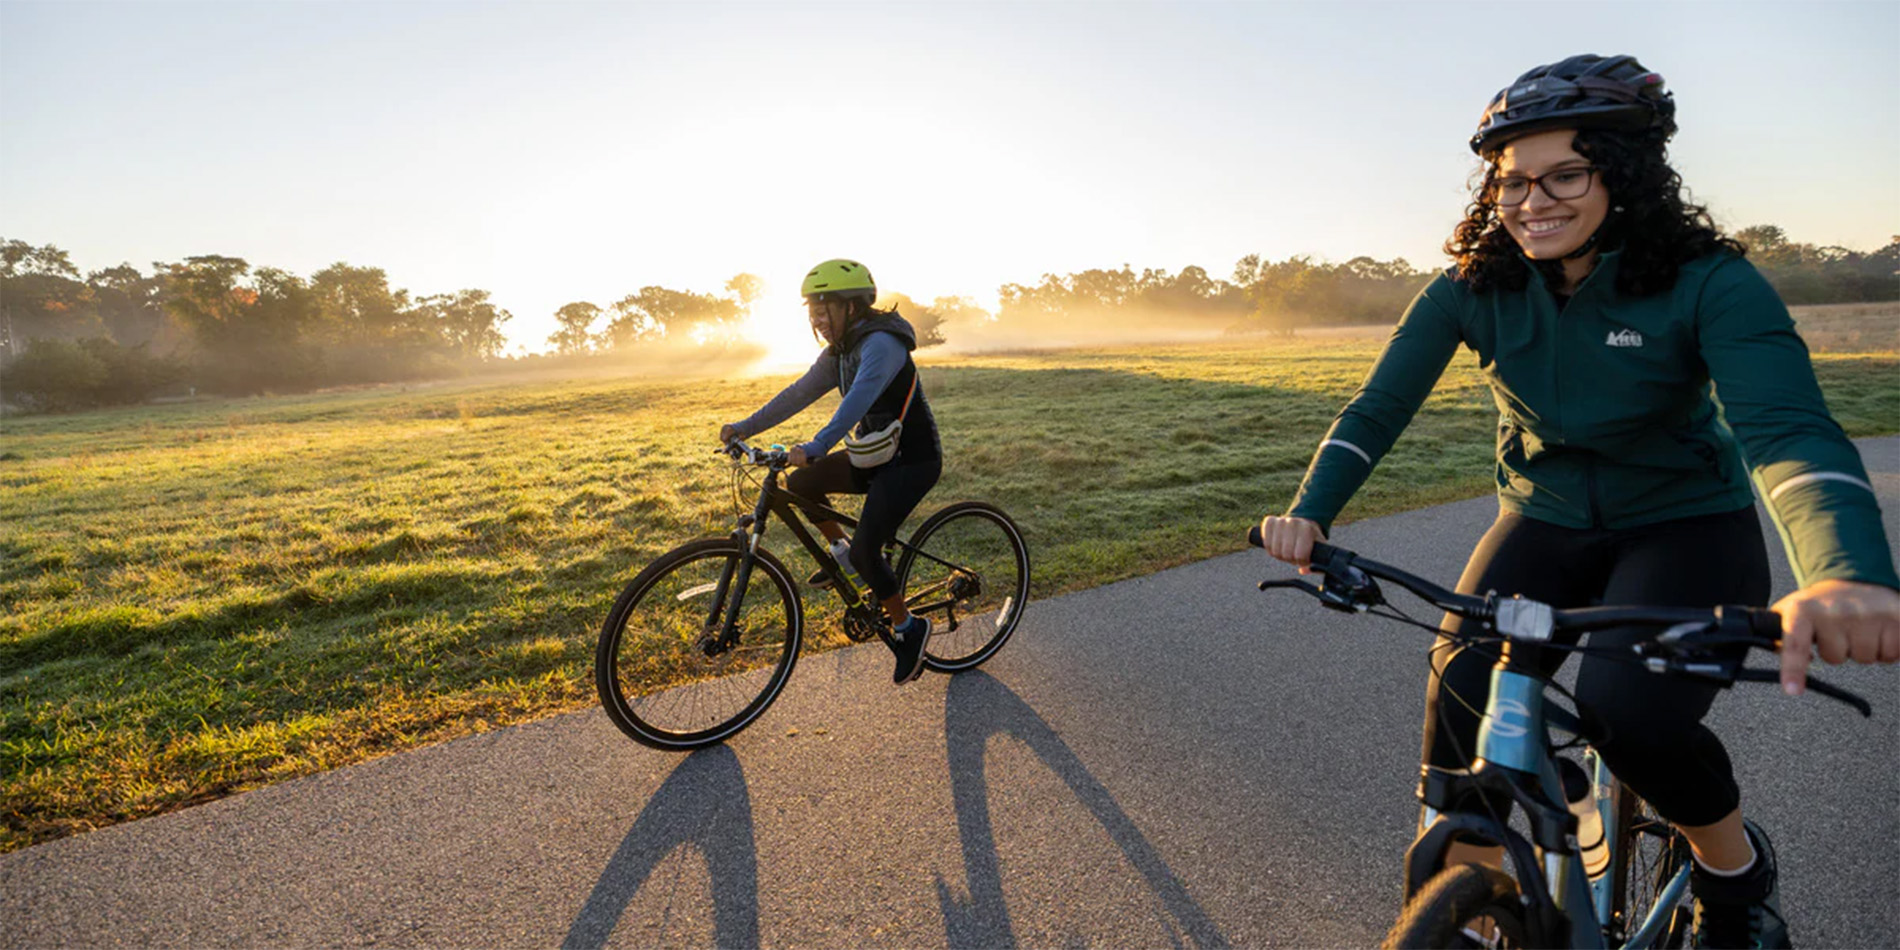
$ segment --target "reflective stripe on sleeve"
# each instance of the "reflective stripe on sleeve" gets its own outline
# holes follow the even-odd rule
[[[1789,478],[1775,487],[1769,494],[1769,500],[1774,501],[1787,491],[1798,486],[1818,481],[1840,481],[1859,487],[1873,494],[1875,489],[1867,482],[1848,474],[1837,472],[1811,472]]]
[[[1370,466],[1374,463],[1369,454],[1359,447],[1343,440],[1335,439],[1325,439],[1318,448],[1322,450],[1328,446],[1339,446],[1347,449],[1357,455]]]

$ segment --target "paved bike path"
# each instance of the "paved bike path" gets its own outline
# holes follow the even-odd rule
[[[0,946],[952,946],[1366,946],[1376,941],[1397,906],[1400,853],[1409,839],[1426,638],[1389,622],[1331,614],[1292,593],[1258,594],[1254,582],[1287,572],[1252,550],[1032,605],[1015,640],[981,672],[891,687],[888,654],[875,645],[802,658],[785,694],[760,722],[725,746],[681,757],[634,746],[591,710],[425,748],[0,857]],[[1873,721],[1819,699],[1786,700],[1770,687],[1741,688],[1719,702],[1712,721],[1732,745],[1749,808],[1777,837],[1796,940],[1811,947],[1900,945],[1900,787],[1900,677],[1892,667],[1822,670],[1877,703]],[[1343,526],[1338,542],[1449,584],[1496,509],[1482,499]],[[1860,443],[1887,513],[1889,536],[1900,542],[1900,437]],[[1773,542],[1780,590],[1790,583]]]

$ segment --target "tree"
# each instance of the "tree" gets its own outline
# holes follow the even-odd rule
[[[50,244],[36,248],[20,240],[0,240],[0,277],[12,277],[26,275],[60,276],[77,279],[79,273],[70,260],[67,252]]]
[[[592,351],[594,338],[589,331],[602,312],[601,308],[589,302],[572,302],[558,309],[555,316],[559,329],[548,337],[548,342],[554,345],[557,353],[565,355],[582,355]]]
[[[750,313],[753,305],[763,294],[764,283],[761,277],[748,273],[740,273],[727,281],[725,287],[737,301],[740,311]]]
[[[341,261],[312,275],[310,286],[315,302],[314,336],[323,343],[337,346],[360,347],[425,343],[433,336],[413,309],[406,290],[391,290],[383,268],[355,267]]]
[[[146,344],[161,352],[171,352],[183,342],[183,329],[168,315],[163,306],[164,282],[160,275],[146,276],[127,262],[117,266],[90,273],[86,280],[98,318],[113,340],[124,346]]]
[[[906,295],[892,292],[882,297],[880,302],[895,310],[909,322],[916,333],[916,345],[918,349],[943,344],[946,340],[942,330],[946,315],[932,307],[922,306]]]
[[[0,240],[0,332],[7,332],[8,349],[0,354],[0,359],[11,358],[22,342],[39,337],[71,339],[105,332],[92,305],[91,289],[79,277],[66,252],[52,245],[35,247],[18,240]]]
[[[206,387],[218,391],[251,394],[269,391],[293,391],[312,385],[321,377],[321,352],[305,340],[306,331],[317,321],[316,299],[305,280],[278,268],[259,268],[254,274],[244,259],[214,255],[188,257],[184,263],[159,265],[165,281],[165,309],[187,327],[196,346],[198,374]],[[250,273],[248,286],[238,280]]]
[[[23,353],[4,368],[8,396],[29,407],[56,411],[90,406],[90,394],[107,379],[107,368],[98,358],[72,341],[35,339],[26,345]]]
[[[28,345],[22,356],[4,368],[7,392],[20,403],[45,410],[69,410],[101,405],[137,403],[181,377],[183,368],[171,360],[151,357],[143,346],[125,347],[101,336],[75,341],[37,339]]]
[[[940,328],[938,332],[939,342],[946,342],[950,334],[959,329],[974,331],[994,323],[997,317],[981,307],[971,298],[959,296],[939,296],[932,301],[928,308],[941,316]]]
[[[235,334],[234,328],[240,324],[240,315],[255,299],[256,294],[238,287],[237,280],[250,272],[250,265],[244,259],[214,255],[188,257],[183,264],[161,264],[156,266],[163,276],[168,311],[186,326],[200,345],[210,349],[220,349],[226,336]]]
[[[437,295],[422,298],[418,303],[425,310],[441,337],[453,351],[465,358],[484,360],[495,358],[506,341],[498,328],[512,317],[508,312],[497,307],[490,301],[488,290],[466,289],[453,294]]]
[[[613,316],[604,332],[605,348],[620,349],[639,341],[658,338],[701,341],[721,328],[735,323],[743,311],[739,302],[731,299],[650,285],[612,305]]]

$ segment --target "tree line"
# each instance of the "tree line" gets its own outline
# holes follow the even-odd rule
[[[149,275],[128,264],[81,275],[63,249],[4,239],[0,249],[0,398],[32,407],[56,409],[143,401],[159,391],[182,387],[229,394],[300,391],[321,386],[428,378],[494,359],[505,341],[499,327],[511,317],[481,289],[415,297],[390,287],[384,270],[338,263],[306,279],[278,268],[254,267],[242,258],[207,255],[154,264]]]
[[[1805,305],[1888,301],[1900,299],[1900,235],[1896,235],[1887,245],[1868,254],[1837,246],[1822,246],[1790,241],[1777,225],[1755,225],[1736,232],[1733,236],[1749,248],[1749,257],[1788,305]]]
[[[1036,285],[1006,284],[1000,289],[997,322],[1004,326],[1055,326],[1083,320],[1095,329],[1132,330],[1155,325],[1235,331],[1293,332],[1297,327],[1390,322],[1432,275],[1400,259],[1380,261],[1362,255],[1340,264],[1301,255],[1277,262],[1251,254],[1237,261],[1231,279],[1212,278],[1202,267],[1189,266],[1177,273],[1155,269],[1092,269],[1066,275],[1048,274]]]
[[[576,362],[675,359],[685,350],[705,355],[743,346],[743,323],[762,293],[762,279],[738,273],[717,294],[648,286],[603,306],[580,300],[558,308],[548,356],[504,357],[501,327],[513,317],[479,288],[419,296],[391,287],[383,269],[337,263],[307,278],[233,257],[207,255],[154,264],[149,275],[128,263],[81,275],[64,249],[0,239],[0,403],[55,410],[139,402],[170,390],[242,394],[300,391],[323,386],[427,379],[490,370]],[[1399,259],[1380,261],[1363,255],[1338,264],[1302,254],[1279,262],[1248,254],[1223,280],[1194,265],[1175,273],[1156,269],[1092,269],[999,287],[997,313],[990,313],[966,297],[940,297],[925,305],[900,294],[886,294],[879,305],[897,307],[917,328],[922,347],[960,336],[967,340],[1060,338],[1079,327],[1096,336],[1156,329],[1291,333],[1302,327],[1390,322],[1433,275]],[[1871,253],[1790,241],[1776,225],[1757,225],[1735,233],[1788,304],[1900,300],[1900,238]]]

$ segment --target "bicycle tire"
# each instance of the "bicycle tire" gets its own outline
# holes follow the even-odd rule
[[[1500,870],[1478,864],[1463,864],[1442,870],[1431,878],[1410,900],[1380,946],[1386,950],[1422,948],[1527,947],[1528,931],[1517,881]],[[1496,939],[1477,939],[1472,932],[1480,928]]]
[[[926,648],[925,667],[937,672],[953,673],[975,668],[1001,649],[1019,624],[1029,596],[1030,556],[1021,531],[1005,512],[993,505],[974,501],[956,503],[935,513],[916,530],[899,559],[896,571],[903,591],[916,612],[933,622],[933,634]]]
[[[598,642],[595,668],[597,692],[607,716],[630,738],[656,749],[684,751],[720,743],[757,719],[778,696],[794,668],[802,637],[803,615],[797,589],[785,567],[765,549],[757,549],[739,619],[740,641],[712,655],[709,643],[717,625],[710,624],[720,576],[745,553],[731,538],[692,541],[657,558],[625,587],[604,621]],[[717,615],[723,622],[725,602],[717,605]]]
[[[1619,946],[1633,935],[1650,914],[1664,887],[1690,859],[1687,841],[1675,827],[1655,813],[1650,806],[1625,785],[1620,790],[1616,839],[1611,868],[1614,935]],[[1686,901],[1674,908],[1655,941],[1647,946],[1671,950],[1685,946],[1692,911]]]

